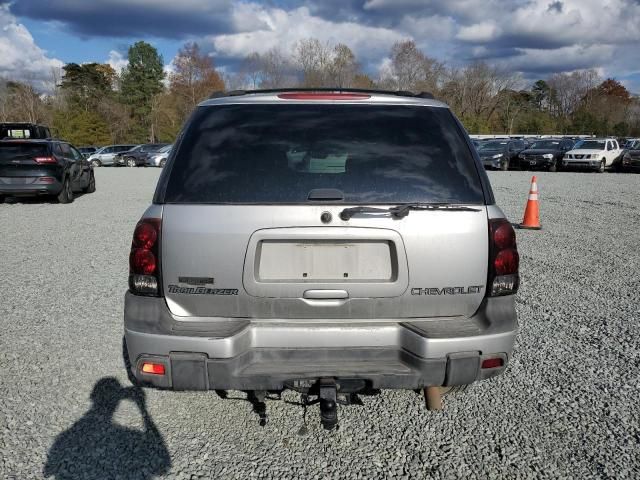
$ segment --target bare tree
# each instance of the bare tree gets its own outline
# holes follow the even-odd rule
[[[291,65],[287,58],[276,46],[260,56],[261,60],[261,79],[260,86],[263,88],[271,88],[286,87],[292,83],[290,76]]]
[[[408,40],[394,43],[390,53],[390,65],[382,74],[380,81],[381,85],[387,88],[396,90],[417,92],[424,91],[436,92],[442,83],[445,72],[444,65],[436,60],[427,56],[419,50],[414,41]]]
[[[333,58],[330,67],[330,72],[328,77],[326,80],[329,86],[344,88],[353,86],[355,77],[358,72],[358,64],[355,55],[347,45],[339,43],[333,48]]]
[[[243,83],[247,83],[251,89],[255,89],[259,87],[263,68],[263,60],[259,53],[253,52],[245,57],[239,68],[239,72],[244,79]]]
[[[313,38],[309,38],[298,41],[294,48],[294,60],[301,70],[303,78],[302,83],[304,87],[324,87],[328,85],[332,64],[332,51],[328,44],[323,44],[317,39]]]
[[[601,80],[595,70],[583,70],[570,73],[560,73],[552,75],[547,82],[549,86],[551,101],[555,115],[566,121],[577,109],[584,102],[587,106],[591,103],[592,99],[591,93]]]
[[[182,100],[183,119],[191,112],[199,102],[206,98],[214,91],[224,90],[223,80],[216,70],[212,57],[201,52],[197,43],[187,43],[179,51],[174,61],[175,70],[170,76],[170,90]]]

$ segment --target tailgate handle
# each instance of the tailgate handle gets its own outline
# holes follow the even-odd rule
[[[303,295],[303,298],[308,299],[328,299],[332,300],[339,299],[347,299],[349,296],[347,291],[342,290],[315,289],[317,290],[306,290]]]

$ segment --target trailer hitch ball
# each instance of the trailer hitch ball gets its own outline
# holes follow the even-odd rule
[[[337,386],[335,380],[331,378],[327,379],[320,379],[319,383],[320,415],[322,424],[325,430],[332,430],[338,425],[337,398]]]

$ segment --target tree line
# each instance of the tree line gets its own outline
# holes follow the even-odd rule
[[[143,41],[131,45],[128,51],[128,65],[119,73],[106,63],[65,64],[52,93],[42,94],[28,84],[5,79],[0,81],[0,121],[23,121],[48,124],[56,135],[78,145],[102,145],[112,143],[172,142],[195,106],[215,91],[282,87],[383,89],[416,92],[428,91],[451,107],[470,133],[588,134],[626,136],[640,136],[640,101],[615,79],[601,79],[594,69],[554,74],[527,86],[519,75],[482,62],[473,63],[464,67],[454,67],[430,57],[409,40],[395,43],[389,53],[389,60],[375,77],[367,74],[351,49],[343,43],[331,45],[310,37],[298,42],[287,52],[277,48],[247,55],[231,75],[217,69],[213,57],[204,53],[197,43],[185,43],[174,59],[169,73],[165,73],[163,58],[153,46]]]

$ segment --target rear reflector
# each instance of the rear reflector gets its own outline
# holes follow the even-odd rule
[[[52,184],[56,181],[55,178],[51,177],[40,177],[36,179],[35,183],[44,184]]]
[[[299,93],[287,93],[279,94],[277,98],[291,100],[343,100],[341,101],[350,100],[362,100],[369,99],[371,95],[352,93],[328,93],[320,92],[316,93],[312,92],[304,92]]]
[[[57,164],[57,160],[54,157],[50,156],[45,156],[47,157],[35,157],[34,159],[37,164]]]
[[[483,369],[489,369],[498,368],[502,367],[504,363],[502,358],[498,357],[496,358],[490,358],[483,360],[481,367]]]
[[[142,365],[141,371],[146,374],[163,375],[165,374],[165,368],[163,364],[160,364],[148,362],[144,362]]]

